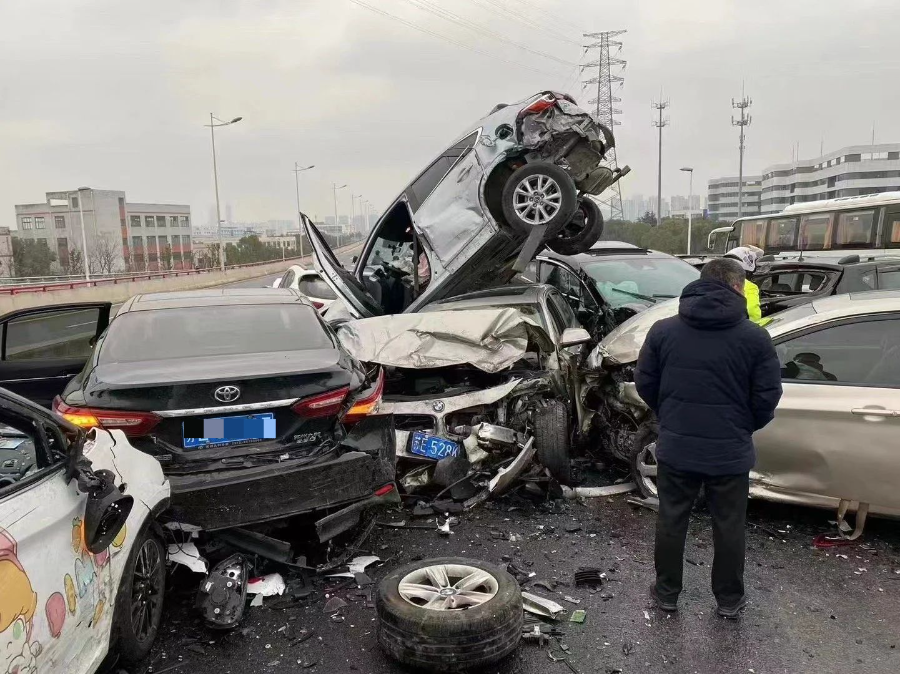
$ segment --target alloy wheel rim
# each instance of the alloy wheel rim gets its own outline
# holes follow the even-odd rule
[[[656,457],[656,440],[644,446],[638,457],[637,463],[637,467],[640,479],[647,492],[655,498],[658,494],[656,481],[658,470],[658,465]]]
[[[131,617],[133,633],[139,641],[145,641],[152,635],[155,619],[158,614],[162,599],[160,571],[162,561],[160,557],[158,546],[151,540],[147,538],[142,545],[135,562],[132,585]]]
[[[537,174],[528,176],[521,180],[514,190],[513,201],[514,210],[519,218],[532,225],[545,225],[553,219],[562,207],[562,192],[557,182],[547,175]]]
[[[443,611],[450,610],[462,610],[482,605],[495,597],[499,589],[498,581],[491,573],[476,567],[460,564],[436,564],[416,569],[402,578],[398,586],[399,593],[404,600],[420,608]]]

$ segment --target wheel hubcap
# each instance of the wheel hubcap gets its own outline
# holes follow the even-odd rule
[[[658,469],[656,457],[656,442],[654,441],[644,446],[637,460],[637,467],[640,478],[639,478],[645,488],[646,492],[654,497],[658,496],[656,481]]]
[[[413,571],[402,578],[399,584],[399,593],[404,600],[416,606],[432,610],[460,610],[483,604],[493,598],[497,593],[499,588],[496,578],[488,572],[472,566],[457,564],[440,564],[425,567]]]
[[[161,604],[161,561],[158,546],[150,539],[144,541],[139,551],[135,562],[132,587],[132,599],[131,614],[133,633],[139,640],[144,641],[151,635]]]
[[[532,225],[543,225],[548,223],[559,211],[562,205],[562,192],[557,182],[551,177],[539,174],[526,177],[517,185],[514,191],[513,203],[514,209],[518,217]]]

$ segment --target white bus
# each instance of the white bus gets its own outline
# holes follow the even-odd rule
[[[803,257],[840,257],[856,254],[867,257],[900,256],[900,191],[791,204],[779,213],[750,216],[738,219],[731,226],[714,229],[708,237],[708,249],[715,254],[723,254],[732,248],[743,245],[754,245],[779,258],[796,258],[802,251]]]

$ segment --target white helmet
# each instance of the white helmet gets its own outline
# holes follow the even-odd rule
[[[758,261],[764,254],[763,250],[755,246],[743,246],[734,248],[726,253],[725,257],[736,259],[741,265],[744,270],[751,273],[755,271]]]

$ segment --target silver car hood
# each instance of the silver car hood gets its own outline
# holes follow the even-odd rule
[[[607,358],[619,364],[626,364],[636,362],[642,345],[651,326],[659,320],[676,315],[678,311],[679,299],[675,298],[652,306],[634,316],[623,323],[607,335],[596,348],[591,356],[591,360],[598,363]]]
[[[338,336],[346,350],[360,361],[398,367],[420,369],[469,364],[490,373],[506,370],[523,357],[530,343],[535,344],[546,353],[553,350],[553,342],[543,328],[514,308],[464,311],[434,311],[369,318],[343,323],[338,328]]]

